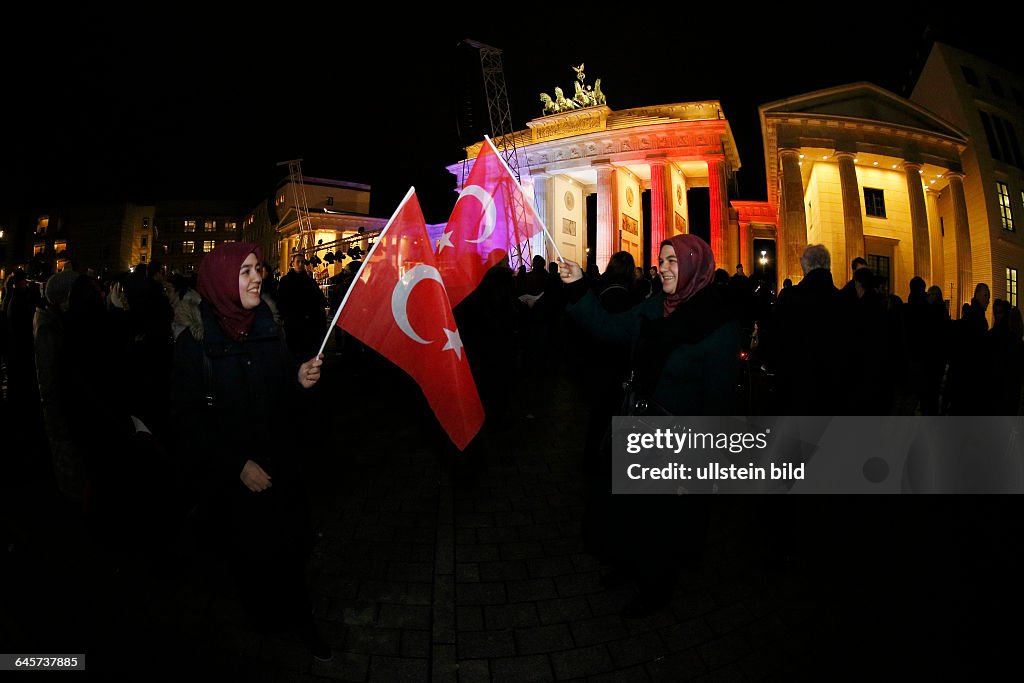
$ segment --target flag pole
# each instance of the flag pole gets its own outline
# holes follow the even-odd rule
[[[356,282],[369,262],[371,257],[378,246],[382,243],[385,236],[397,216],[407,202],[415,193],[415,189],[412,185],[409,190],[378,237],[368,253],[352,281],[329,326],[316,357],[323,353],[324,349],[331,334],[336,325],[341,313],[345,306],[354,287]]]
[[[514,175],[504,159],[498,151],[489,136],[485,135],[485,141],[489,144],[502,165],[525,199],[526,196],[521,185]],[[556,243],[550,233],[543,219],[537,213],[531,202],[530,209],[541,226],[546,236],[554,248],[559,260],[564,260]]]

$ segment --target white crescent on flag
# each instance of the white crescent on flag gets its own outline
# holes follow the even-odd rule
[[[464,197],[471,196],[476,198],[481,203],[484,208],[485,227],[477,239],[469,240],[465,240],[466,242],[478,244],[489,238],[493,233],[496,223],[496,210],[493,198],[485,189],[477,185],[471,185],[464,188],[457,202],[461,202]]]
[[[422,264],[414,267],[405,273],[396,284],[393,291],[391,303],[392,313],[397,325],[409,338],[421,344],[428,344],[432,341],[421,338],[412,327],[408,318],[407,309],[408,299],[415,285],[424,280],[435,280],[443,285],[441,276],[437,268]]]

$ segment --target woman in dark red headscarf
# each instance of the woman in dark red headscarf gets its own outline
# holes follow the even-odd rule
[[[322,359],[321,355],[296,366],[269,304],[262,299],[262,251],[250,243],[225,243],[206,256],[200,267],[197,289],[203,300],[190,317],[195,322],[177,337],[172,394],[180,453],[186,454],[216,521],[223,521],[240,594],[253,625],[261,629],[293,628],[318,659],[331,658],[331,648],[319,637],[312,619],[303,575],[310,537],[303,482],[292,434],[301,417],[292,412],[300,393],[318,383]]]
[[[676,236],[661,243],[658,261],[663,290],[625,312],[612,314],[604,310],[586,285],[580,265],[567,260],[560,263],[560,276],[567,285],[567,314],[594,338],[608,343],[629,344],[632,348],[633,388],[660,413],[676,415],[733,415],[735,408],[735,386],[739,371],[740,330],[736,308],[732,304],[728,288],[714,284],[715,263],[710,247],[702,239],[690,234]],[[703,496],[611,496],[611,439],[606,437],[598,452],[586,454],[587,510],[584,523],[584,539],[588,550],[611,566],[605,582],[635,581],[638,590],[634,600],[623,610],[625,616],[642,616],[662,607],[670,600],[677,570],[684,558],[700,555],[709,512]]]

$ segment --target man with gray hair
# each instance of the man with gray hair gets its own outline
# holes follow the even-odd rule
[[[839,292],[832,279],[830,254],[824,244],[808,245],[799,259],[805,277],[779,299],[775,313],[778,341],[778,379],[779,415],[833,415],[844,414],[846,407],[842,382],[845,375],[845,340],[850,336],[842,329],[840,317]]]

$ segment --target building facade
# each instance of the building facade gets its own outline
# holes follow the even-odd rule
[[[156,245],[153,258],[159,259],[167,268],[168,272],[190,275],[197,271],[204,255],[210,252],[219,244],[237,241],[241,238],[244,209],[238,203],[211,201],[162,201],[157,203],[154,213],[154,229]],[[146,235],[140,233],[137,245]]]
[[[613,253],[621,250],[631,253],[637,263],[657,264],[657,245],[666,238],[690,231],[689,189],[706,187],[710,200],[710,242],[718,263],[737,261],[740,249],[735,231],[731,230],[728,191],[731,177],[741,166],[732,131],[717,101],[672,104],[615,111],[602,104],[543,116],[527,123],[528,129],[514,134],[523,188],[534,204],[562,255],[581,264],[594,263],[603,271]],[[461,191],[482,143],[467,148],[467,159],[448,167]],[[533,254],[551,255],[542,235],[532,243]],[[587,198],[595,194],[594,215],[588,215]],[[593,243],[588,237],[588,222],[596,221]],[[644,192],[649,192],[649,211],[641,200]],[[499,151],[508,142],[499,138],[494,141]]]
[[[1001,298],[1018,307],[1018,277],[1024,264],[1024,160],[1017,132],[1024,131],[1024,80],[1021,76],[973,55],[945,44],[935,43],[911,94],[912,100],[934,112],[965,132],[968,142],[962,154],[962,185],[971,246],[970,283],[988,283],[994,298]],[[959,302],[969,301],[974,289],[972,285],[960,293]],[[951,281],[948,272],[942,281]]]

